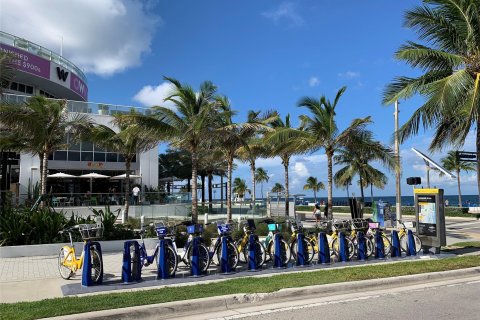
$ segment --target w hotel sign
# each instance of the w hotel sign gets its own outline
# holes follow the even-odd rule
[[[86,101],[88,100],[88,88],[85,82],[68,69],[52,61],[48,60],[24,50],[1,43],[0,46],[0,50],[11,55],[12,57],[11,65],[18,70],[35,76],[43,78],[72,90],[79,95]]]

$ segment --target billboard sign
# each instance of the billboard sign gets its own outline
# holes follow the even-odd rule
[[[46,60],[28,52],[5,44],[0,44],[0,48],[2,52],[9,54],[13,56],[11,63],[12,67],[18,70],[34,75],[47,79],[50,79],[50,61]]]

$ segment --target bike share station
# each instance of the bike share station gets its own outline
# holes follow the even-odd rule
[[[181,284],[241,277],[254,277],[252,271],[262,275],[289,272],[298,272],[306,267],[311,271],[341,267],[381,263],[402,259],[418,259],[426,256],[417,256],[418,249],[415,245],[414,235],[410,229],[407,233],[407,249],[402,248],[397,230],[392,230],[386,249],[384,230],[379,226],[379,222],[369,223],[365,220],[357,229],[355,246],[351,246],[352,242],[344,229],[347,222],[343,221],[329,222],[338,228],[338,245],[332,253],[332,246],[328,239],[328,232],[323,230],[316,235],[315,243],[309,242],[309,235],[305,235],[301,222],[296,220],[296,242],[291,248],[283,238],[279,225],[272,220],[268,221],[269,231],[273,233],[270,246],[263,247],[271,247],[270,261],[260,259],[259,250],[263,245],[256,234],[253,218],[244,222],[248,227],[244,229],[247,240],[244,266],[232,266],[231,229],[224,224],[218,224],[218,259],[217,265],[210,265],[210,260],[215,253],[205,253],[205,245],[202,237],[203,225],[199,224],[186,223],[189,237],[183,256],[188,258],[188,263],[177,253],[172,255],[171,247],[176,248],[171,232],[163,224],[154,226],[158,239],[158,243],[152,256],[141,257],[146,246],[136,240],[125,241],[122,261],[117,265],[121,272],[121,279],[104,280],[94,284],[83,281],[87,276],[82,277],[82,286],[71,284],[62,287],[65,296],[84,293]],[[443,207],[443,189],[415,189],[416,232],[421,237],[423,253],[439,253],[440,246],[445,245],[445,221]],[[366,228],[370,231],[373,227],[374,249],[368,254],[367,246],[367,232]],[[144,263],[149,260],[156,269],[144,270]],[[313,255],[309,252],[312,245],[316,246]],[[180,259],[184,260],[184,265],[178,266]],[[83,273],[88,273],[88,263]],[[289,256],[292,252],[293,262]],[[449,253],[440,256],[451,256]],[[204,265],[207,258],[208,266]],[[349,251],[353,248],[354,254]],[[154,263],[155,256],[158,262]]]

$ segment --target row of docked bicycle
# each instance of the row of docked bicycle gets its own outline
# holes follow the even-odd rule
[[[261,241],[256,233],[256,227],[253,218],[242,222],[244,235],[236,242],[231,236],[233,225],[220,221],[216,222],[218,237],[213,241],[211,246],[207,246],[202,236],[204,226],[188,221],[169,225],[162,222],[150,225],[155,231],[159,241],[150,255],[143,239],[147,230],[143,227],[139,230],[141,241],[125,241],[122,269],[122,280],[127,283],[141,280],[142,268],[155,263],[157,270],[157,279],[174,278],[181,261],[189,268],[191,276],[200,276],[205,274],[212,263],[220,267],[220,273],[230,273],[235,271],[239,263],[246,263],[249,271],[261,271],[270,260],[275,268],[284,268],[293,260],[296,266],[308,266],[316,255],[319,263],[329,263],[333,261],[348,261],[356,257],[360,260],[368,259],[372,255],[379,259],[387,256],[400,257],[402,251],[409,255],[418,253],[421,247],[421,240],[409,230],[404,222],[399,221],[400,229],[392,231],[390,239],[377,224],[361,219],[337,221],[323,221],[319,232],[305,230],[300,222],[289,220],[279,223],[269,219],[261,220],[260,223],[267,223],[269,232],[265,240]],[[103,275],[103,264],[100,244],[91,240],[101,238],[101,223],[96,225],[83,225],[77,226],[84,240],[84,249],[80,258],[76,258],[72,241],[70,246],[64,246],[60,252],[58,262],[60,275],[67,280],[85,263],[82,273],[82,285],[87,286],[102,283]],[[188,238],[182,251],[178,249],[175,237],[176,229],[181,225],[186,226]],[[291,235],[286,240],[281,232],[283,225],[291,229]],[[69,233],[71,239],[72,229],[64,230]]]

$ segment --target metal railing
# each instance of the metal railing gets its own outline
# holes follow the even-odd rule
[[[87,84],[87,79],[83,71],[67,59],[57,54],[52,51],[32,42],[22,38],[0,31],[0,42],[29,52],[40,57],[56,63],[68,69],[83,80]]]
[[[50,100],[63,101],[67,101],[67,107],[69,112],[105,115],[126,114],[130,113],[133,110],[138,113],[146,115],[150,115],[153,111],[149,108],[146,108],[130,106],[118,105],[102,103],[88,102],[69,100],[46,98]],[[10,103],[19,104],[26,103],[32,96],[25,95],[7,94],[2,94],[2,101]]]

